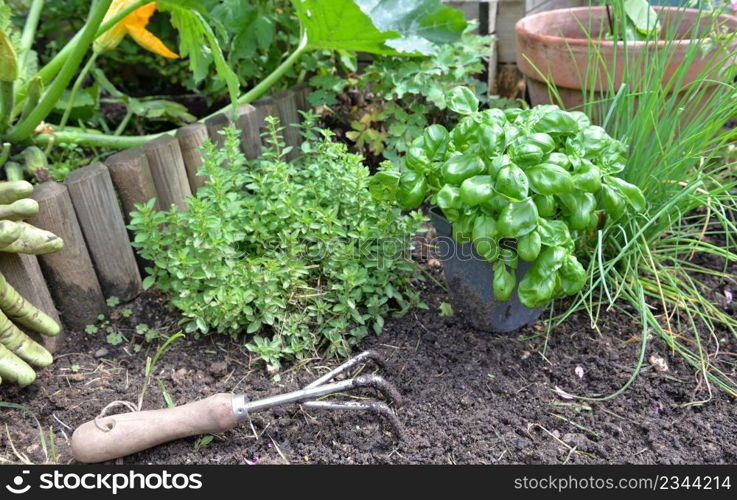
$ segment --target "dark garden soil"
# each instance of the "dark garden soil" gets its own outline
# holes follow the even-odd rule
[[[603,313],[599,332],[592,329],[585,315],[575,315],[552,334],[547,349],[547,361],[540,356],[544,341],[544,327],[538,324],[515,335],[495,335],[476,332],[456,316],[439,316],[440,304],[449,300],[445,291],[431,279],[422,284],[427,310],[416,310],[405,317],[388,321],[382,335],[369,337],[356,350],[372,348],[386,356],[387,370],[381,374],[397,386],[405,401],[397,412],[406,429],[405,441],[395,442],[389,426],[371,415],[308,412],[295,405],[253,415],[252,423],[215,437],[208,445],[196,448],[196,438],[184,439],[123,459],[122,463],[206,464],[291,463],[486,463],[629,463],[648,464],[701,463],[737,463],[737,401],[714,388],[711,399],[706,384],[657,338],[648,343],[646,357],[663,357],[669,369],[662,374],[647,360],[635,382],[623,395],[605,403],[569,401],[554,393],[556,386],[573,394],[606,395],[616,391],[627,380],[638,357],[641,329],[623,313]],[[52,368],[41,371],[37,381],[27,389],[0,386],[0,399],[27,406],[39,419],[46,435],[53,429],[59,463],[72,462],[69,441],[73,428],[97,415],[108,403],[118,400],[137,402],[142,389],[146,357],[153,355],[157,340],[135,353],[130,344],[109,345],[102,334],[90,335],[74,330]],[[144,400],[143,409],[164,408],[161,383],[177,406],[219,392],[244,391],[254,399],[300,388],[338,362],[313,360],[286,367],[277,382],[236,342],[214,337],[198,339],[179,340],[159,361]],[[18,463],[20,455],[37,464],[46,460],[34,419],[18,410],[0,409],[0,460]],[[167,334],[177,331],[177,315],[167,310],[162,295],[150,290],[128,306],[133,313],[126,319],[118,307],[111,322],[131,340],[134,327],[142,322]],[[442,281],[439,262],[422,263],[430,274]],[[728,341],[721,352],[737,351]]]

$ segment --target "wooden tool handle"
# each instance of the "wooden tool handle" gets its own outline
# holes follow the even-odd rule
[[[232,428],[237,424],[232,405],[232,394],[220,393],[199,401],[173,408],[118,414],[98,419],[98,424],[107,431],[99,429],[94,420],[84,423],[76,429],[72,437],[72,451],[76,460],[85,463],[92,463],[105,461],[132,454],[163,443],[189,436],[222,432]]]

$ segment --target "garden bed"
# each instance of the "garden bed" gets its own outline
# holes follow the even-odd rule
[[[575,315],[555,332],[548,345],[548,363],[540,357],[545,333],[541,323],[516,335],[492,335],[474,331],[457,316],[440,317],[440,305],[449,300],[445,291],[430,279],[420,286],[429,310],[416,310],[403,318],[387,321],[383,334],[367,338],[359,347],[375,349],[387,357],[386,378],[396,384],[405,401],[398,414],[406,429],[405,442],[395,443],[388,427],[372,417],[349,414],[308,414],[295,405],[254,415],[251,427],[246,423],[196,450],[197,438],[183,439],[121,460],[127,464],[358,463],[630,463],[653,464],[686,463],[734,463],[737,459],[737,425],[734,399],[719,391],[706,404],[693,404],[709,398],[708,390],[679,357],[671,356],[661,339],[651,339],[646,356],[663,356],[670,369],[662,374],[647,362],[632,386],[620,397],[601,403],[574,402],[556,396],[555,387],[586,395],[607,395],[619,389],[629,376],[638,356],[640,327],[620,313],[605,313],[600,322],[600,331],[593,331],[585,314]],[[143,385],[146,357],[153,355],[157,341],[135,354],[130,345],[110,346],[102,332],[94,335],[74,330],[51,368],[40,372],[38,382],[26,389],[5,388],[6,398],[32,410],[48,433],[53,428],[58,463],[72,462],[69,440],[73,428],[93,417],[113,400],[137,401]],[[239,343],[216,337],[178,341],[158,362],[155,373],[177,405],[219,392],[246,391],[253,399],[300,388],[337,362],[310,361],[287,366],[276,383]],[[119,309],[111,315],[113,326],[129,338],[140,323],[168,334],[177,332],[177,314],[169,312],[160,293],[148,291],[127,307],[133,312],[127,319]],[[34,419],[17,411],[3,411],[0,420],[10,431],[0,434],[1,460],[20,462],[12,447],[36,464],[46,460]],[[162,392],[154,379],[145,396],[143,409],[166,407]],[[442,271],[432,258],[422,266],[442,283]],[[726,344],[722,351],[735,351]]]
[[[734,418],[737,372],[737,288],[734,246],[734,140],[721,125],[737,116],[733,88],[685,95],[700,105],[701,119],[685,119],[678,104],[664,94],[610,85],[606,130],[591,125],[589,117],[549,108],[505,109],[511,102],[493,99],[484,111],[485,89],[477,80],[492,40],[473,36],[459,13],[445,12],[458,42],[411,66],[402,59],[378,59],[358,73],[358,58],[326,59],[306,84],[293,85],[311,72],[293,65],[302,52],[335,46],[312,11],[295,3],[293,52],[237,101],[243,105],[155,138],[120,135],[135,112],[111,84],[105,90],[124,117],[113,137],[64,128],[75,98],[71,97],[53,140],[72,143],[78,156],[85,146],[128,149],[35,187],[19,179],[36,205],[29,223],[66,242],[59,252],[2,257],[0,271],[17,292],[67,328],[49,344],[56,360],[27,388],[33,371],[17,377],[17,364],[1,373],[0,463],[73,463],[70,439],[74,429],[115,405],[111,412],[179,406],[222,392],[243,392],[253,400],[300,389],[341,362],[328,356],[372,348],[387,361],[382,374],[405,398],[396,415],[406,428],[402,442],[380,417],[355,413],[324,413],[310,405],[274,408],[221,435],[190,437],[117,460],[118,464],[505,463],[734,463],[737,459],[737,422]],[[422,223],[418,213],[399,212],[435,204],[453,225],[453,235],[492,265],[494,280],[479,289],[503,304],[515,295],[527,308],[545,311],[540,322],[513,334],[489,334],[471,327],[472,315],[448,295],[429,224],[414,255],[420,270],[384,251],[384,241],[401,241],[403,250]],[[55,144],[35,127],[73,76],[58,59],[27,88],[26,106],[36,92],[40,103],[29,116],[0,116],[6,179],[30,173],[48,174],[44,152],[26,141]],[[235,103],[240,81],[205,25],[198,24],[224,88]],[[78,63],[104,24],[102,7],[95,5],[84,42],[70,43]],[[548,332],[548,305],[554,300],[560,314],[573,304],[564,295],[576,297],[578,310]],[[382,33],[355,4],[349,25]],[[344,50],[394,53],[379,35],[376,45],[350,44]],[[654,64],[641,81],[660,89],[665,64]],[[333,2],[318,3],[336,26],[345,24]],[[518,283],[511,277],[520,260],[533,266]],[[18,71],[8,71],[0,85],[12,94]],[[73,86],[85,91],[92,55]],[[257,100],[277,80],[290,89]],[[314,353],[316,358],[285,362],[292,353]],[[313,126],[317,116],[329,131],[324,140]],[[205,336],[177,334],[181,330],[233,334]],[[364,163],[335,142],[342,142],[368,159]],[[42,98],[41,85],[61,70]],[[620,12],[622,28],[638,21]],[[0,343],[20,353],[11,335]],[[385,318],[398,308],[409,313],[401,318]],[[598,324],[593,328],[586,306],[594,309]],[[4,51],[17,61],[9,38]],[[141,7],[145,26],[153,10]],[[275,117],[286,126],[282,142]],[[177,206],[164,216],[156,209]]]

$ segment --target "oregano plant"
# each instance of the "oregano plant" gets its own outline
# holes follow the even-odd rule
[[[287,152],[274,119],[268,119],[269,145],[258,160],[247,161],[240,151],[237,132],[233,129],[225,132],[225,147],[218,149],[209,141],[203,148],[204,164],[200,173],[209,180],[187,203],[187,211],[154,211],[153,201],[139,206],[130,223],[140,255],[154,263],[144,285],[158,284],[180,311],[188,332],[247,335],[247,347],[276,369],[282,360],[310,355],[323,346],[329,355],[348,356],[350,347],[370,332],[379,333],[388,314],[402,314],[419,301],[410,284],[416,267],[409,254],[414,236],[421,226],[422,215],[416,212],[404,215],[391,203],[374,200],[368,189],[370,176],[360,156],[349,153],[344,145],[333,142],[329,131],[313,129],[314,116],[308,115],[301,158],[290,163],[283,157]]]

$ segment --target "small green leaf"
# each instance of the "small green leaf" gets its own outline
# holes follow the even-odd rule
[[[452,307],[450,303],[446,302],[442,302],[439,307],[439,311],[440,311],[439,315],[442,317],[449,317],[454,315],[454,312]]]
[[[447,100],[449,109],[459,114],[468,115],[478,112],[479,101],[471,90],[466,87],[456,87],[450,91]]]
[[[148,290],[149,288],[155,284],[155,278],[152,276],[148,276],[142,281],[142,286],[144,290]]]
[[[510,300],[513,291],[516,284],[516,277],[511,273],[506,265],[503,261],[499,260],[493,265],[493,290],[494,300],[501,302],[506,302]]]
[[[553,221],[543,218],[538,219],[538,227],[537,231],[541,238],[541,244],[545,246],[552,247],[558,246],[566,248],[573,244],[572,238],[569,230],[564,221],[557,220]]]
[[[474,247],[479,255],[483,258],[489,261],[493,261],[498,255],[498,247],[497,242],[498,238],[497,225],[495,220],[491,217],[487,215],[480,215],[475,218],[472,233],[472,238]]]
[[[567,295],[573,295],[582,289],[586,281],[586,271],[577,259],[573,255],[568,255],[565,259],[558,273],[560,278],[561,292]]]
[[[612,220],[618,220],[624,213],[627,202],[625,198],[617,188],[605,184],[602,188],[601,197],[602,204],[606,213],[610,218]]]

